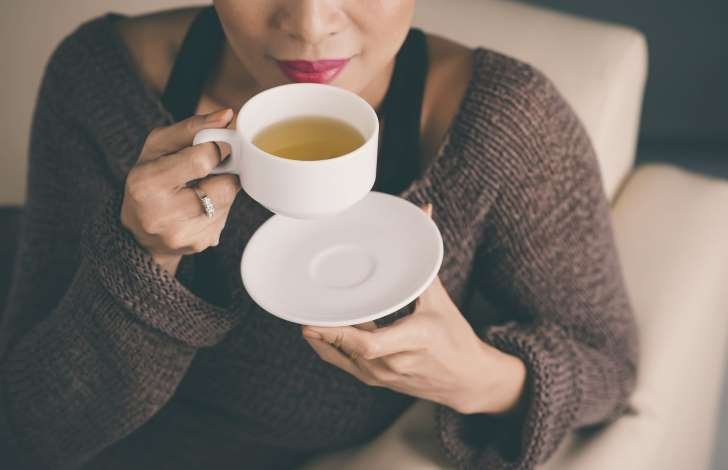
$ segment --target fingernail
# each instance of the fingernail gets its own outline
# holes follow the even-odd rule
[[[205,117],[205,123],[209,123],[221,121],[226,121],[230,119],[232,114],[232,110],[230,108],[226,108],[213,112],[209,114]]]
[[[324,337],[319,333],[311,329],[305,328],[303,331],[303,336],[307,337],[308,338],[320,340]]]

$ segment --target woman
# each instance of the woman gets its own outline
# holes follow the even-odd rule
[[[635,376],[636,344],[632,311],[622,277],[596,158],[579,120],[550,82],[531,66],[481,47],[473,50],[409,26],[415,0],[355,1],[216,0],[213,8],[174,10],[136,18],[107,15],[85,23],[57,47],[45,71],[33,123],[26,214],[10,297],[3,318],[1,345],[0,455],[14,468],[291,468],[318,452],[366,442],[390,425],[416,397],[437,402],[438,431],[446,454],[461,468],[530,468],[549,457],[568,431],[604,424],[626,411]],[[246,195],[232,175],[207,176],[228,152],[212,143],[192,146],[192,137],[199,129],[229,126],[239,105],[260,90],[292,81],[318,81],[349,89],[364,97],[377,111],[383,124],[376,189],[395,194],[427,209],[442,232],[446,252],[439,275],[415,303],[378,323],[340,328],[303,328],[268,315],[251,300],[240,283],[238,263],[247,239],[272,214]],[[475,288],[492,301],[496,315],[463,309]],[[208,193],[216,209],[214,217],[206,217],[196,189]]]

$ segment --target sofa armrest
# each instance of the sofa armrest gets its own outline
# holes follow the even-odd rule
[[[544,72],[554,83],[582,121],[596,151],[606,194],[611,202],[633,168],[639,125],[642,101],[648,66],[647,43],[643,33],[625,26],[586,18],[512,0],[459,0],[452,2],[437,0],[417,0],[413,23],[427,31],[464,43],[469,46],[484,46],[517,58],[533,65]]]
[[[589,445],[589,457],[586,461],[573,454],[574,464],[570,468],[644,468],[679,469],[708,467],[715,430],[728,326],[728,182],[697,175],[666,164],[643,165],[629,180],[614,209],[615,232],[627,283],[634,305],[640,330],[641,352],[638,386],[632,400],[640,415],[622,420]]]
[[[667,164],[642,165],[632,174],[619,197],[613,211],[615,234],[626,281],[634,306],[640,332],[641,353],[637,388],[631,400],[638,414],[624,417],[595,435],[585,439],[573,437],[562,445],[555,457],[545,466],[546,470],[630,468],[635,470],[662,469],[708,468],[717,421],[728,319],[728,182],[700,176]]]
[[[625,416],[597,432],[584,436],[573,435],[564,441],[555,455],[543,466],[543,470],[611,470],[622,467],[632,470],[708,468],[715,428],[728,326],[728,182],[702,177],[669,165],[651,164],[641,166],[629,177],[612,211],[616,239],[627,285],[638,321],[641,349],[638,387],[631,401],[638,413]],[[418,401],[389,428],[369,444],[321,456],[304,466],[305,470],[396,468],[400,470],[428,470],[453,468],[442,455],[435,431],[434,407],[430,402]]]

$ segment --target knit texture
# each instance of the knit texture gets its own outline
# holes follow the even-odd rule
[[[125,178],[151,129],[173,122],[154,94],[142,83],[108,15],[84,23],[57,47],[47,65],[39,93],[32,126],[26,206],[12,284],[0,332],[0,467],[16,469],[289,468],[310,454],[366,442],[386,429],[414,399],[384,388],[370,387],[320,359],[301,337],[300,327],[264,312],[247,294],[240,279],[239,262],[247,240],[271,214],[241,190],[233,205],[219,245],[197,255],[183,257],[176,277],[164,271],[120,224],[119,216]],[[580,122],[550,81],[531,66],[487,49],[474,49],[474,70],[463,100],[434,162],[398,196],[419,205],[431,201],[446,250],[439,275],[448,292],[483,340],[522,359],[529,370],[523,412],[513,418],[462,414],[438,405],[437,423],[443,449],[460,468],[527,469],[548,459],[568,432],[604,424],[625,413],[634,384],[637,349],[633,316],[613,238],[609,210],[595,154]],[[479,289],[501,314],[503,322],[485,323],[483,312],[465,310],[471,288]],[[201,290],[199,280],[213,278],[220,288],[214,293]],[[381,323],[412,312],[412,303]],[[217,263],[201,262],[212,255]]]

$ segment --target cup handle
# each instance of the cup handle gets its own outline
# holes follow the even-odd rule
[[[234,162],[240,158],[240,138],[235,130],[227,129],[203,129],[194,136],[193,145],[209,142],[218,141],[224,142],[229,144],[231,149],[231,153],[228,158],[210,171],[210,174],[232,173],[236,174]]]

